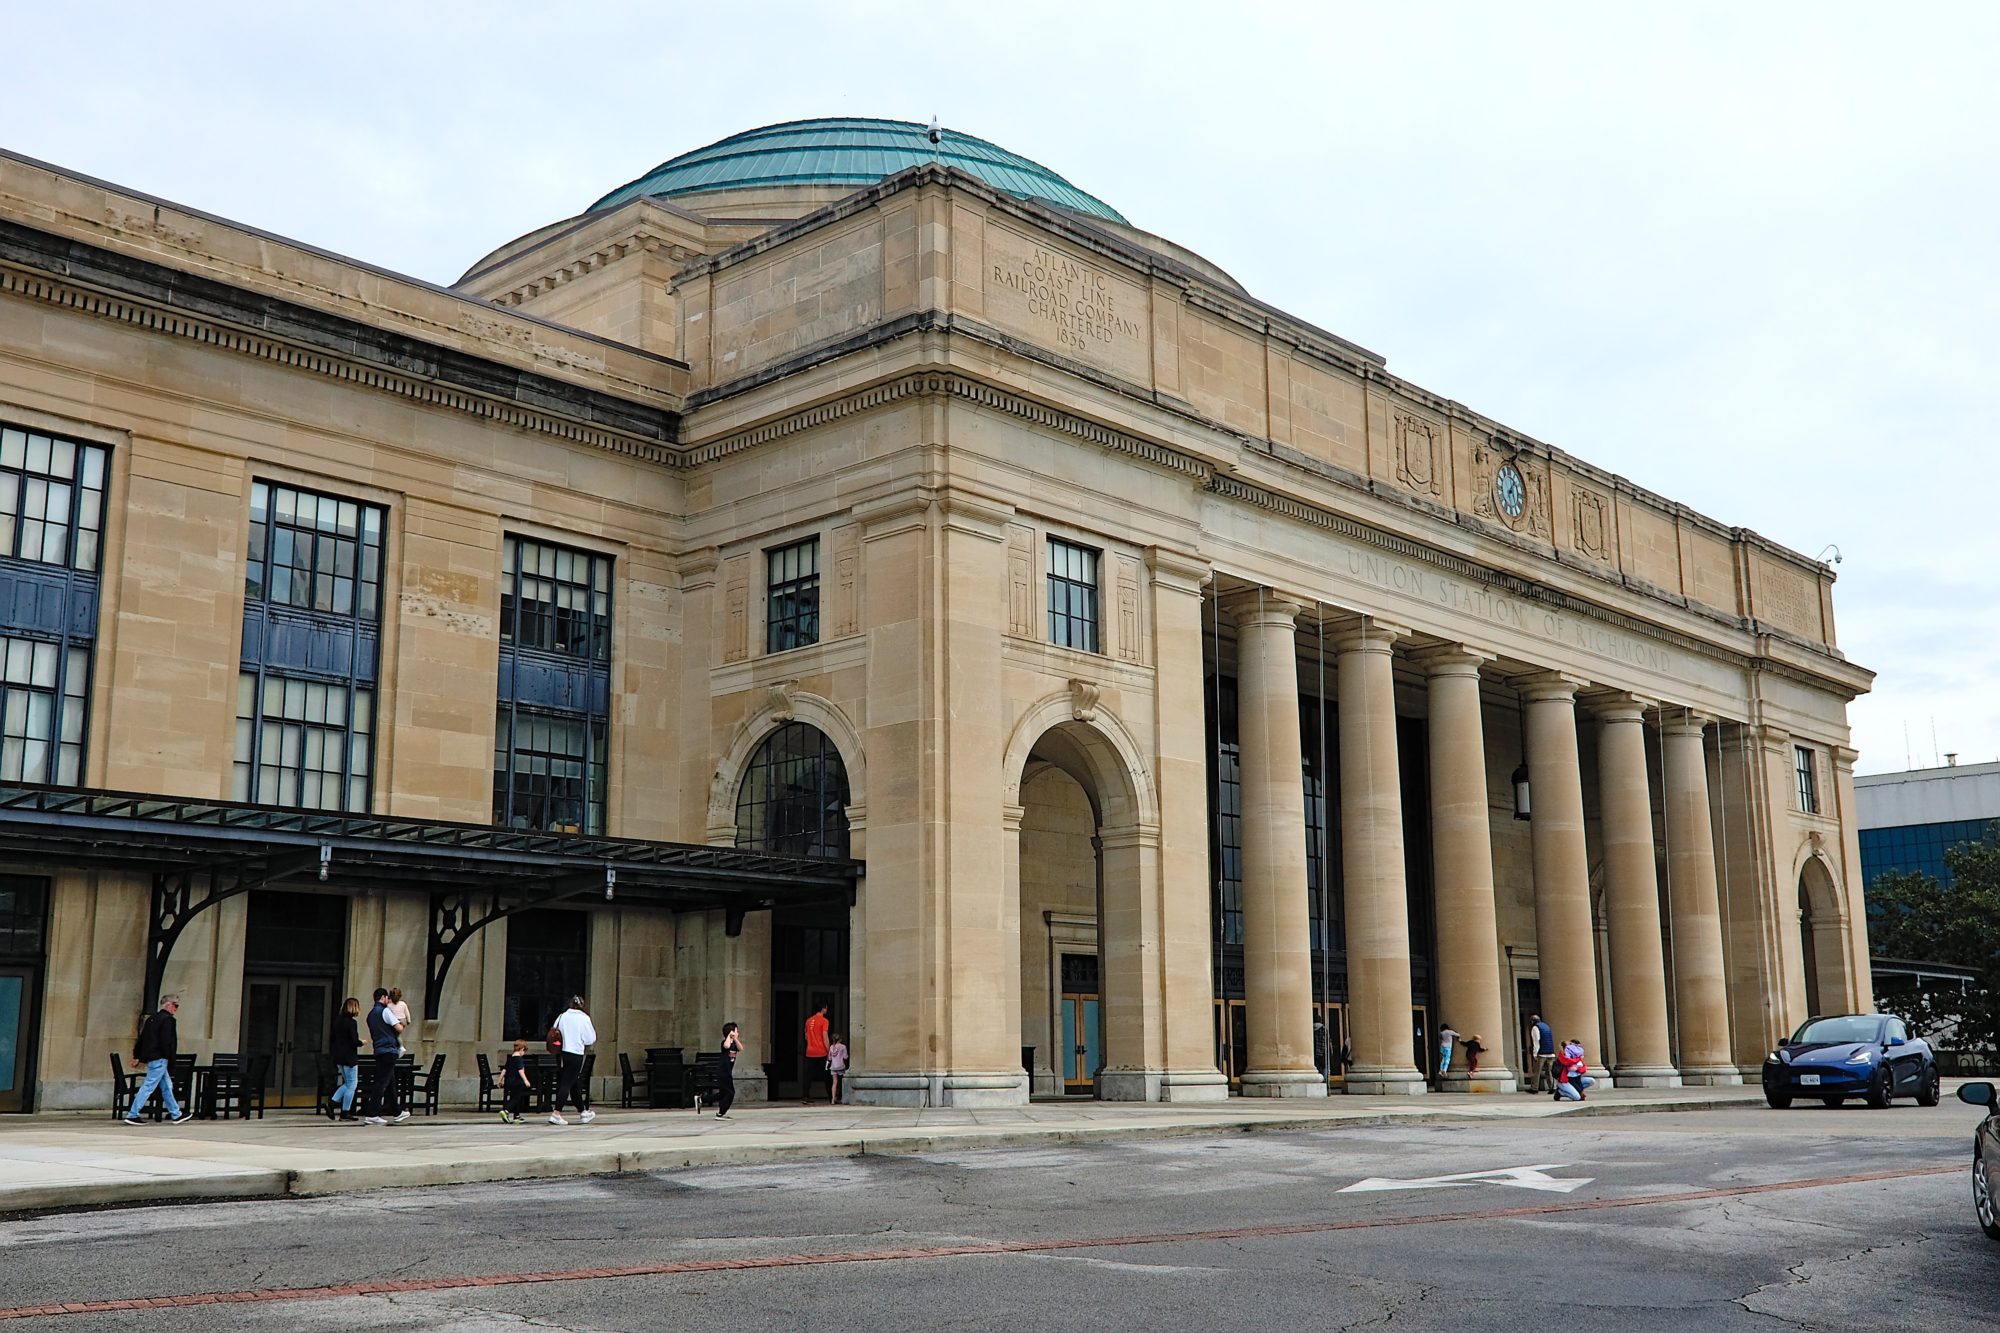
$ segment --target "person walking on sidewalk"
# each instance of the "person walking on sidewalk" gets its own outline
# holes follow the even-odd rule
[[[145,1020],[138,1032],[132,1055],[132,1068],[145,1068],[145,1077],[133,1095],[124,1124],[139,1125],[141,1114],[157,1087],[171,1124],[182,1124],[193,1118],[191,1111],[180,1107],[170,1075],[170,1062],[177,1054],[177,1015],[180,1004],[179,995],[167,995],[161,1000],[159,1009]]]
[[[843,1078],[849,1064],[849,1050],[840,1033],[833,1033],[830,1040],[827,1066],[830,1082],[830,1104],[840,1104]]]
[[[360,1003],[357,997],[348,997],[332,1021],[329,1050],[337,1072],[337,1084],[329,1099],[329,1116],[339,1121],[352,1123],[358,1120],[354,1105],[358,1089],[360,1038],[358,1022]]]
[[[827,1079],[831,1103],[831,1082],[827,1065],[829,1052],[828,1043],[829,1020],[827,1015],[828,1005],[821,1002],[804,1024],[805,1066],[801,1076],[801,1105],[810,1105],[813,1086],[823,1078]]]
[[[588,1124],[597,1117],[589,1105],[589,1092],[583,1072],[586,1048],[597,1041],[597,1034],[589,1016],[582,996],[571,996],[569,1007],[555,1021],[551,1033],[559,1042],[560,1071],[557,1094],[549,1118],[549,1124],[565,1125],[569,1122],[560,1114],[565,1104],[574,1104],[580,1113],[579,1122]]]
[[[742,1049],[742,1043],[738,1034],[738,1023],[727,1021],[723,1027],[716,1089],[718,1108],[716,1118],[727,1118],[735,1098],[733,1069]]]
[[[528,1067],[528,1043],[517,1038],[507,1059],[502,1077],[504,1109],[499,1113],[503,1123],[518,1124],[524,1122],[533,1088],[533,1079]]]
[[[374,1003],[367,1016],[373,1063],[369,1088],[364,1100],[365,1123],[377,1126],[389,1124],[391,1111],[395,1123],[403,1123],[411,1117],[408,1108],[398,1110],[397,1063],[401,1052],[400,1037],[402,1027],[388,1006],[389,991],[378,986],[373,993]]]

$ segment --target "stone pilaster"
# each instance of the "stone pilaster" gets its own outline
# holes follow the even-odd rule
[[[1703,717],[1685,709],[1673,710],[1662,721],[1669,896],[1680,1067],[1684,1083],[1692,1085],[1728,1085],[1742,1082],[1731,1052],[1715,854],[1709,800]]]
[[[1519,681],[1526,702],[1528,763],[1532,793],[1531,846],[1535,885],[1535,914],[1543,1017],[1551,1024],[1558,1044],[1574,1038],[1583,1042],[1594,1073],[1599,1073],[1602,1045],[1576,719],[1575,695],[1581,679],[1548,671]]]
[[[1440,1008],[1439,1022],[1448,1022],[1463,1035],[1478,1035],[1487,1049],[1478,1075],[1469,1075],[1460,1059],[1442,1082],[1448,1091],[1509,1092],[1518,1085],[1506,1061],[1507,1042],[1499,959],[1492,847],[1480,694],[1480,668],[1493,657],[1464,647],[1445,647],[1422,654],[1428,680],[1430,787]]]
[[[1398,627],[1365,620],[1336,634],[1339,723],[1340,809],[1350,1037],[1353,1057],[1344,1082],[1348,1094],[1417,1094],[1427,1091],[1422,1075],[1411,1062],[1411,987],[1408,916],[1391,652],[1393,643],[1408,632]]]
[[[1240,1087],[1245,1096],[1324,1097],[1327,1085],[1312,1060],[1310,954],[1295,626],[1301,605],[1264,589],[1233,595],[1226,607],[1238,630],[1238,696],[1242,821],[1242,881],[1247,1060]]]
[[[1164,1066],[1157,1096],[1166,1101],[1223,1100],[1228,1096],[1227,1078],[1216,1068],[1212,1012],[1211,917],[1208,862],[1207,771],[1203,667],[1202,586],[1210,571],[1191,559],[1156,547],[1148,553],[1154,632],[1156,770],[1160,815],[1156,869],[1160,967],[1164,984]]]
[[[1676,1087],[1682,1082],[1671,1060],[1651,799],[1644,734],[1644,702],[1629,694],[1599,695],[1591,701],[1600,724],[1598,761],[1605,883],[1605,911],[1610,937],[1610,979],[1618,1061],[1614,1074],[1620,1087]]]

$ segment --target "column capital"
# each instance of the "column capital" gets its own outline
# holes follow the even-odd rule
[[[1207,561],[1193,554],[1159,546],[1146,547],[1145,558],[1155,584],[1178,592],[1198,594],[1212,576],[1212,568]]]
[[[1555,670],[1547,670],[1516,677],[1512,682],[1529,702],[1543,702],[1556,701],[1574,703],[1578,691],[1588,686],[1588,679]]]
[[[1223,595],[1218,600],[1219,611],[1240,628],[1283,625],[1294,629],[1303,607],[1300,600],[1269,588],[1249,588]]]
[[[1601,722],[1643,722],[1646,710],[1653,706],[1654,701],[1628,691],[1605,690],[1591,692],[1583,696],[1581,701]]]
[[[1659,711],[1661,730],[1668,735],[1701,735],[1714,718],[1688,707],[1663,704]]]
[[[1388,653],[1397,641],[1410,637],[1411,631],[1406,627],[1390,622],[1364,616],[1341,623],[1334,628],[1331,636],[1336,652],[1375,652]]]
[[[1428,677],[1470,676],[1477,679],[1481,668],[1495,661],[1495,654],[1463,644],[1443,644],[1420,649],[1411,654],[1412,659],[1423,667]]]

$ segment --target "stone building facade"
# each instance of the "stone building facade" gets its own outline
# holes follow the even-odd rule
[[[1871,679],[1836,648],[1829,568],[1678,504],[1391,374],[1382,357],[1254,299],[1222,271],[1004,149],[891,121],[773,126],[676,159],[582,213],[502,247],[444,289],[25,159],[0,156],[0,498],[13,493],[0,806],[42,788],[146,794],[256,819],[303,810],[598,839],[634,864],[697,844],[865,866],[846,898],[705,900],[490,892],[518,910],[466,935],[434,975],[449,894],[423,870],[356,883],[273,860],[266,879],[184,921],[158,971],[198,1052],[291,1049],[296,1087],[320,1004],[391,981],[426,1001],[416,1045],[466,1095],[471,1067],[573,985],[591,995],[604,1054],[705,1047],[734,1019],[777,1090],[799,1081],[798,1022],[823,1001],[854,1050],[853,1095],[878,1104],[986,1105],[1063,1092],[1164,1100],[1424,1091],[1443,1022],[1489,1049],[1442,1086],[1512,1088],[1525,1013],[1537,1007],[1623,1082],[1735,1081],[1804,1013],[1807,993],[1870,1005],[1846,705]],[[70,853],[23,824],[6,836],[17,1106],[104,1106],[106,1055],[127,1045],[163,924],[161,867]]]

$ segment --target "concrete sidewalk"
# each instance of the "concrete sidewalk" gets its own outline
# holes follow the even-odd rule
[[[1412,1098],[1334,1097],[1321,1101],[1242,1099],[1191,1105],[1083,1101],[985,1109],[912,1109],[740,1103],[727,1122],[703,1112],[601,1109],[595,1124],[554,1127],[543,1117],[510,1127],[493,1115],[455,1111],[385,1127],[337,1125],[307,1112],[272,1113],[264,1120],[121,1126],[108,1115],[5,1118],[0,1125],[0,1214],[169,1200],[314,1195],[383,1188],[611,1173],[826,1157],[1204,1134],[1261,1129],[1327,1129],[1348,1125],[1537,1119],[1735,1106],[1762,1101],[1758,1087],[1600,1090],[1584,1103],[1556,1103],[1546,1096],[1448,1094]]]

